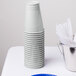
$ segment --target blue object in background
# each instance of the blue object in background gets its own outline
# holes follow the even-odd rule
[[[34,75],[31,76],[55,76],[57,75],[49,74],[38,74]]]

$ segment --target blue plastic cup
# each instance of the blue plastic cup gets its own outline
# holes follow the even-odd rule
[[[31,76],[55,76],[57,75],[49,74],[38,74],[34,75]]]

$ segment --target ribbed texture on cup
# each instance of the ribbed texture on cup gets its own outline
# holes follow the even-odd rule
[[[26,67],[33,68],[40,68],[44,66],[44,32],[36,33],[30,33],[24,32],[25,38],[24,37],[25,41],[24,49],[25,47],[24,54],[24,64]]]

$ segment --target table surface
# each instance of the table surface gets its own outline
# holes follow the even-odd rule
[[[76,76],[76,72],[73,72],[69,71],[66,69],[63,57],[60,52],[58,48],[59,47],[46,47],[45,50],[45,66],[43,68],[37,69],[31,69],[24,67],[24,47],[22,46],[15,46],[17,47],[13,47],[8,50],[8,52],[5,63],[3,68],[2,75],[0,76],[30,76],[34,74],[45,73],[58,75],[56,76]]]

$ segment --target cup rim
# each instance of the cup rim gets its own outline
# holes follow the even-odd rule
[[[29,1],[29,3],[28,1],[26,5],[32,6],[39,5],[39,2],[37,1]]]

